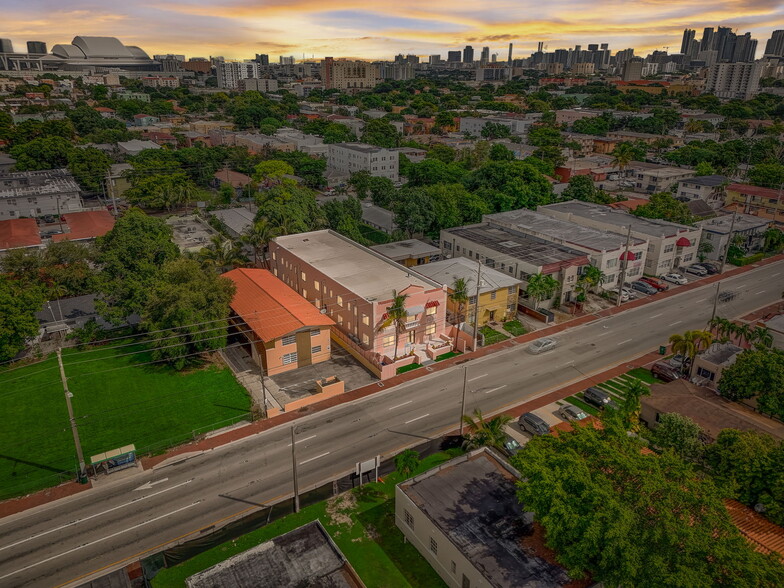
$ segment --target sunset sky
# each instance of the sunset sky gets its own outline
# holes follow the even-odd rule
[[[741,32],[750,31],[759,42],[759,56],[772,30],[784,27],[784,7],[779,0],[634,0],[550,0],[543,2],[512,0],[373,0],[177,0],[172,2],[144,0],[0,0],[0,37],[13,39],[16,50],[24,50],[26,40],[44,40],[50,47],[57,43],[69,43],[75,35],[116,36],[126,44],[137,45],[149,53],[184,53],[189,56],[222,56],[239,59],[252,57],[256,53],[268,53],[275,61],[279,55],[352,57],[365,59],[392,58],[396,53],[430,55],[473,44],[477,60],[482,46],[488,46],[504,60],[508,42],[515,42],[515,57],[526,57],[542,40],[550,50],[581,44],[608,42],[613,52],[632,46],[642,53],[669,45],[671,52],[678,52],[684,27],[697,28],[697,40],[705,26],[730,26]]]

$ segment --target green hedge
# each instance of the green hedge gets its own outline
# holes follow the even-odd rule
[[[755,263],[764,259],[765,255],[764,253],[759,253],[742,258],[735,258],[727,260],[732,264],[740,267],[743,266]]]

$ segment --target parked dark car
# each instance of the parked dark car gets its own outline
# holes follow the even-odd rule
[[[720,267],[713,263],[709,262],[701,262],[695,265],[702,267],[706,270],[709,275],[714,275],[719,273]]]
[[[651,295],[655,294],[659,291],[649,284],[643,281],[635,281],[631,283],[631,288],[635,290],[639,291],[645,294]]]
[[[596,387],[590,387],[583,392],[583,397],[586,402],[601,409],[608,407],[615,409],[619,407],[614,401],[608,393],[601,389]]]
[[[547,435],[550,431],[550,427],[542,418],[535,414],[530,412],[524,414],[519,418],[518,423],[521,429],[534,435]]]
[[[664,282],[664,281],[657,278],[651,277],[644,277],[639,280],[644,282],[656,289],[658,291],[665,291],[669,289],[669,285]]]
[[[681,371],[665,362],[655,362],[651,368],[652,374],[657,378],[665,382],[670,382],[681,378]]]
[[[522,447],[519,442],[515,439],[509,436],[508,435],[503,444],[502,449],[505,454],[510,457],[514,455],[522,449]]]

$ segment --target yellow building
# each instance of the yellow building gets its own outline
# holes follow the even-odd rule
[[[465,280],[469,301],[462,307],[447,296],[447,320],[454,323],[463,321],[473,325],[475,316],[480,327],[492,322],[502,322],[516,317],[519,288],[522,282],[514,277],[483,265],[479,268],[479,263],[462,257],[457,257],[416,267],[416,271],[445,286],[449,295],[453,294],[455,281],[461,278]],[[477,310],[477,279],[479,283],[478,313]]]
[[[778,222],[784,222],[784,201],[782,197],[783,191],[779,189],[773,189],[735,183],[727,186],[725,190],[726,196],[725,205],[727,209],[768,219]]]

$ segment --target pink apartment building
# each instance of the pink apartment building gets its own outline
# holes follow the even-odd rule
[[[270,261],[272,273],[336,322],[333,332],[335,341],[345,347],[367,367],[382,378],[394,375],[394,367],[417,361],[421,363],[449,351],[451,325],[446,323],[446,289],[436,282],[330,230],[324,230],[275,238],[270,244]],[[386,314],[395,294],[406,294],[407,321],[405,331],[399,333],[396,351],[394,326],[384,326]]]

